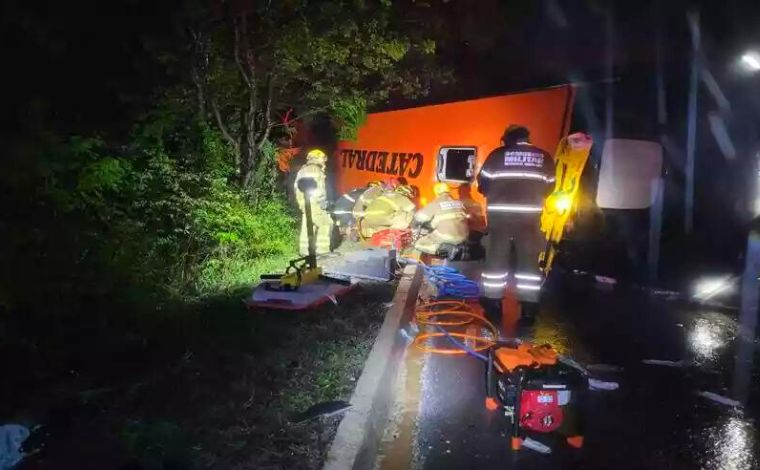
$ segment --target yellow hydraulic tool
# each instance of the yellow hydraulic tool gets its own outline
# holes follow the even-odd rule
[[[564,234],[566,225],[569,218],[574,212],[577,206],[577,196],[580,186],[580,179],[588,159],[593,142],[589,135],[581,133],[576,133],[563,138],[560,142],[555,156],[556,174],[555,187],[553,192],[546,200],[541,219],[541,231],[545,234],[547,242],[546,247],[539,257],[539,261],[543,268],[544,274],[548,275],[557,252],[557,247]]]

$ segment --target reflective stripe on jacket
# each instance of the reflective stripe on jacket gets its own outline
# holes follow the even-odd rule
[[[422,223],[426,223],[444,240],[458,243],[467,239],[469,232],[468,216],[464,204],[460,201],[453,198],[448,194],[443,194],[415,213],[415,221]]]
[[[545,198],[551,191],[554,185],[555,173],[555,165],[551,156],[546,151],[525,142],[505,147],[500,147],[491,152],[484,163],[478,175],[478,190],[488,199],[488,205],[542,206]]]

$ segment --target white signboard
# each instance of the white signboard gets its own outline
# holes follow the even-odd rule
[[[654,203],[658,181],[661,175],[663,154],[661,145],[655,142],[639,140],[623,139],[609,139],[604,143],[596,200],[597,205],[602,208],[615,209],[646,209]]]

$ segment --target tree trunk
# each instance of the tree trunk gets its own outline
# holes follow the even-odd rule
[[[239,180],[241,188],[248,190],[252,179],[253,171],[253,163],[255,160],[255,154],[254,156],[255,149],[249,145],[247,139],[243,138],[241,140],[239,152]]]

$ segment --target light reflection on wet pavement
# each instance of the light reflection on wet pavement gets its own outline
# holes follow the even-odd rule
[[[757,431],[758,403],[760,396],[760,356],[757,340],[743,341],[738,337],[737,313],[690,307],[650,297],[642,292],[601,292],[592,288],[572,290],[556,278],[536,320],[531,325],[508,325],[518,336],[549,343],[585,364],[605,364],[623,367],[621,371],[591,373],[597,378],[621,383],[617,391],[589,391],[585,411],[585,449],[574,451],[553,435],[540,435],[539,439],[553,448],[552,455],[542,455],[527,449],[514,453],[509,448],[504,417],[485,411],[483,365],[470,357],[426,356],[417,387],[407,387],[407,393],[416,397],[418,410],[412,433],[411,455],[383,462],[381,468],[445,469],[449,468],[644,469],[760,469],[760,436]],[[728,397],[749,396],[747,406],[742,409],[719,404],[697,394],[701,390]],[[643,359],[678,361],[679,367],[645,365]],[[750,362],[736,365],[737,356],[750,358]]]

